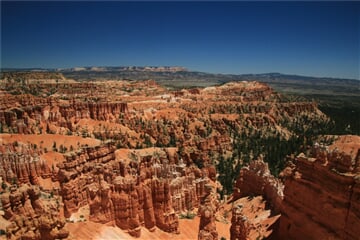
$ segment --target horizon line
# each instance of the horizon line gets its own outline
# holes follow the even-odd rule
[[[194,72],[211,74],[218,75],[237,75],[241,76],[248,75],[258,75],[275,74],[293,76],[306,77],[310,78],[327,79],[332,79],[351,80],[360,81],[360,77],[358,78],[335,77],[333,76],[320,76],[306,75],[294,73],[286,73],[278,71],[274,71],[257,73],[229,73],[211,72],[189,69],[189,68],[177,65],[119,65],[105,66],[107,65],[101,66],[92,65],[90,66],[84,66],[62,67],[0,67],[0,72],[13,71],[22,71],[27,70],[36,72],[36,70],[41,71],[56,71],[60,72],[66,70],[71,70],[77,68],[118,68],[125,67],[144,68],[148,67],[159,68],[163,67],[170,68],[182,68],[188,72]],[[84,70],[77,70],[80,71],[91,71],[91,69],[86,69]]]

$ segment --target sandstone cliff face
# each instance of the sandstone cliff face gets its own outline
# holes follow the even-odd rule
[[[284,187],[281,181],[274,177],[270,172],[267,164],[260,158],[259,160],[255,160],[250,162],[249,166],[244,167],[241,169],[239,177],[236,182],[234,188],[233,199],[235,200],[241,197],[250,196],[262,195],[268,202],[273,210],[275,214],[280,212],[280,210],[283,198],[283,191]]]
[[[231,224],[230,233],[230,240],[245,240],[249,239],[250,228],[250,224],[248,223],[247,219],[242,213],[242,207],[243,206],[239,205],[233,207],[232,212]]]
[[[124,230],[128,230],[129,234],[136,237],[140,237],[141,231],[140,227],[139,206],[139,195],[135,186],[136,182],[131,178],[124,178],[120,176],[115,179],[114,184],[115,188],[115,192],[111,196],[111,203],[109,200],[110,210],[112,210],[111,205],[113,205],[115,224],[120,228]],[[102,200],[105,201],[109,197],[103,196]]]
[[[47,131],[41,126],[48,124],[55,124],[59,126],[69,128],[71,131],[74,123],[75,124],[81,119],[90,119],[113,122],[118,119],[120,113],[125,113],[127,110],[127,104],[119,102],[101,102],[97,103],[89,102],[79,102],[74,100],[66,104],[58,102],[31,96],[32,101],[23,101],[19,99],[14,100],[16,107],[12,106],[3,110],[0,109],[0,124],[2,125],[2,129],[8,132],[31,134],[34,133],[41,133]]]
[[[205,187],[205,194],[203,195],[201,200],[201,204],[199,208],[200,219],[198,239],[201,240],[213,240],[218,239],[218,234],[216,230],[215,215],[216,210],[217,212],[218,204],[217,197],[214,188],[209,184],[208,183]]]
[[[38,187],[25,184],[19,188],[12,186],[11,191],[1,195],[1,201],[4,212],[4,218],[12,223],[6,228],[7,238],[10,239],[59,239],[68,238],[69,232],[64,228],[65,222],[59,214],[59,210],[53,205],[45,205],[40,196],[40,191]]]
[[[152,184],[153,199],[154,213],[157,226],[164,231],[170,232],[174,232],[174,233],[178,232],[178,217],[176,213],[173,208],[171,199],[169,182],[157,179],[151,180]]]
[[[319,146],[315,146],[311,154],[307,156],[301,154],[296,158],[294,167],[287,175],[285,183],[284,199],[282,208],[280,222],[279,236],[283,239],[357,239],[360,233],[360,208],[359,200],[360,194],[359,189],[360,183],[358,178],[359,174],[360,154],[359,148],[360,144],[359,138],[354,136],[352,137],[346,136],[340,138],[340,140],[334,143],[337,149],[330,150],[324,147]],[[339,148],[339,141],[350,138],[352,139],[346,144],[353,144],[351,150],[342,151],[341,144]]]
[[[71,213],[75,212],[81,207],[88,204],[88,195],[93,191],[92,187],[94,182],[98,182],[101,176],[97,176],[101,173],[104,173],[103,179],[109,177],[109,171],[104,165],[115,158],[115,146],[110,145],[92,148],[83,148],[82,151],[66,156],[66,162],[58,164],[59,171],[58,172],[58,177],[61,188],[61,194],[63,198],[64,206],[64,211],[65,217],[70,217]],[[94,186],[100,190],[100,186]],[[96,174],[95,176],[91,174],[92,172]]]
[[[145,227],[154,232],[155,227],[167,232],[178,233],[179,229],[178,214],[191,211],[200,204],[200,197],[205,194],[205,184],[211,181],[209,177],[214,178],[215,173],[213,168],[199,170],[196,166],[188,167],[178,158],[168,152],[161,149],[148,149],[148,154],[145,150],[131,151],[124,149],[118,150],[129,154],[125,159],[116,157],[114,145],[108,144],[107,146],[92,148],[84,148],[82,152],[67,157],[65,162],[59,165],[59,174],[58,178],[61,183],[61,192],[63,199],[65,216],[69,217],[82,206],[89,205],[90,209],[90,220],[103,223],[113,222],[117,226],[135,237],[141,237],[141,227]]]
[[[14,146],[14,144],[9,144],[5,146],[3,145],[4,152],[0,152],[0,177],[5,181],[10,183],[15,182],[20,184],[25,183],[30,183],[36,185],[39,183],[38,178],[41,177],[45,179],[54,176],[56,173],[51,170],[44,160],[40,158],[42,151],[37,149],[31,148],[31,146],[25,145]]]

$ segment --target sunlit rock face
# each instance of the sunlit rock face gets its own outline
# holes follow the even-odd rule
[[[327,122],[328,118],[322,114],[314,103],[304,102],[289,102],[271,89],[268,85],[257,82],[232,82],[221,86],[171,91],[153,81],[107,81],[79,82],[67,80],[61,75],[51,76],[44,74],[30,73],[22,83],[13,79],[0,86],[0,129],[2,134],[0,141],[0,176],[5,185],[2,201],[6,218],[13,224],[8,233],[15,237],[22,235],[29,239],[63,238],[67,236],[66,227],[83,208],[87,208],[89,213],[85,220],[121,229],[133,236],[141,238],[143,227],[147,232],[162,231],[172,233],[180,233],[179,215],[198,211],[200,226],[195,230],[201,239],[216,239],[220,237],[216,228],[216,215],[221,209],[217,192],[221,185],[218,181],[216,166],[220,157],[235,153],[235,135],[242,134],[245,138],[275,136],[287,139],[293,135],[292,124],[300,124],[308,128],[313,121],[319,124]],[[234,190],[234,198],[248,194],[263,195],[274,209],[278,209],[282,198],[280,182],[271,175],[267,165],[259,160],[242,169]],[[31,229],[30,225],[14,218],[26,214],[37,222],[32,230],[26,232],[22,226]],[[19,84],[19,95],[13,95],[5,89],[13,89],[11,84]],[[234,218],[234,232],[239,233],[236,226],[242,224],[240,216]],[[36,217],[41,208],[54,215]],[[24,186],[39,187],[39,193],[34,190],[23,190]],[[54,210],[46,210],[51,204],[55,204]],[[62,222],[62,217],[67,218],[68,224]],[[242,162],[239,154],[236,163]]]
[[[250,162],[248,166],[243,167],[240,172],[239,177],[236,182],[234,186],[234,190],[233,197],[235,200],[241,197],[250,196],[255,196],[260,195],[264,197],[269,203],[274,212],[275,213],[279,213],[283,198],[283,194],[284,186],[282,182],[271,174],[267,164],[261,159],[255,160]]]
[[[44,239],[63,239],[69,237],[69,232],[64,228],[65,220],[59,213],[59,206],[53,205],[45,205],[43,200],[40,197],[40,192],[39,187],[27,184],[23,184],[20,188],[12,187],[10,193],[5,193],[1,195],[1,202],[4,212],[4,218],[12,223],[6,227],[6,234],[8,239],[33,239],[37,240]]]
[[[155,226],[166,232],[179,233],[178,214],[191,211],[200,204],[201,197],[205,192],[205,184],[212,181],[208,176],[206,171],[201,172],[197,167],[188,168],[177,158],[174,163],[170,163],[165,150],[155,148],[132,151],[133,160],[116,158],[117,154],[111,144],[108,147],[88,148],[78,155],[67,158],[67,162],[60,166],[59,179],[62,183],[61,188],[64,204],[65,216],[69,217],[81,207],[86,205],[90,205],[90,219],[96,222],[105,223],[114,222],[116,226],[127,231],[131,236],[141,237],[141,227],[143,226],[153,231]],[[118,151],[130,152],[126,148]]]
[[[279,235],[282,239],[357,239],[360,233],[360,184],[359,180],[360,168],[360,138],[357,136],[341,136],[334,144],[329,147],[325,147],[317,145],[314,147],[309,155],[300,154],[295,161],[295,166],[286,175],[284,195],[284,199],[281,212]]]
[[[218,234],[216,230],[216,227],[215,214],[217,210],[219,203],[218,203],[216,194],[212,185],[208,184],[205,187],[205,192],[201,200],[201,204],[199,209],[200,221],[198,239],[201,240],[207,240],[218,239]]]

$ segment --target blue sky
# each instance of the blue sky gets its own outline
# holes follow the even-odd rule
[[[351,78],[359,79],[359,67],[360,3],[353,2],[168,2],[7,2],[1,1],[1,68],[20,67],[64,68],[82,66],[157,66],[161,65],[172,66],[183,66],[193,70],[217,73],[231,73],[235,74],[277,72],[313,76],[321,76]]]

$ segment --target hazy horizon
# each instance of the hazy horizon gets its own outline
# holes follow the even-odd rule
[[[359,10],[360,3],[354,2],[13,2],[1,1],[1,68],[68,68],[90,66],[180,66],[195,71],[225,74],[255,74],[275,72],[305,76],[359,79],[359,27],[360,23]]]

